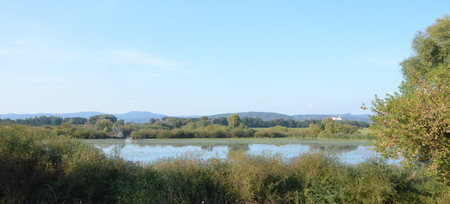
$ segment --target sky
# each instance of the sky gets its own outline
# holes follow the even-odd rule
[[[346,1],[228,0],[196,0],[132,1],[110,0],[46,1],[5,0],[0,3],[0,113],[66,113],[88,111],[98,111],[108,113],[124,113],[130,111],[146,111],[176,116],[197,115],[253,111],[274,112],[292,115],[297,114],[326,114],[335,113],[370,114],[370,111],[360,109],[362,103],[370,104],[376,95],[382,98],[388,93],[395,92],[403,79],[399,62],[412,55],[411,42],[415,35],[446,14],[450,14],[450,0]]]

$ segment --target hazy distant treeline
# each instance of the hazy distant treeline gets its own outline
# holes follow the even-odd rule
[[[76,117],[65,118],[53,116],[41,116],[32,118],[11,120],[7,119],[0,120],[0,125],[24,125],[36,127],[42,127],[53,131],[58,135],[86,139],[115,138],[119,138],[130,137],[134,139],[155,138],[230,138],[267,137],[271,138],[278,137],[321,138],[364,139],[371,139],[370,135],[359,132],[358,129],[362,127],[368,127],[368,123],[356,121],[333,121],[330,119],[297,121],[290,119],[280,119],[264,121],[259,118],[253,118],[245,117],[241,119],[237,114],[232,115],[226,118],[216,118],[212,119],[205,116],[198,118],[186,118],[166,117],[162,119],[152,119],[147,123],[140,124],[132,123],[126,123],[122,120],[118,120],[114,115],[105,114],[92,116],[88,118]],[[252,128],[266,128],[261,130],[256,130]]]
[[[66,123],[74,125],[95,124],[100,119],[107,119],[113,122],[119,121],[122,123],[126,123],[122,120],[118,120],[115,116],[107,114],[96,115],[89,118],[77,117],[67,117],[65,118],[57,116],[39,116],[31,118],[19,119],[12,120],[8,118],[6,119],[0,119],[0,124],[12,124],[34,126],[43,126],[47,125],[52,126],[58,126]],[[279,126],[293,128],[309,127],[312,124],[320,124],[322,120],[302,120],[302,121],[290,119],[281,119],[283,118],[265,121],[260,118],[244,117],[240,119],[247,127],[254,128],[272,127]],[[191,122],[196,122],[200,120],[209,120],[211,124],[216,124],[225,126],[229,125],[226,117],[216,118],[211,119],[207,117],[195,118],[187,118],[165,117],[161,120],[157,119],[150,119],[148,124],[152,125],[155,124],[164,126],[170,128],[179,128]],[[369,123],[361,121],[350,120],[348,121],[343,121],[343,123],[362,128],[369,127]]]

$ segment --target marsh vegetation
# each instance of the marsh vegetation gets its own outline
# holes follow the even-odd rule
[[[318,153],[306,154],[284,163],[282,158],[275,156],[253,155],[238,152],[230,154],[225,160],[211,159],[207,160],[191,157],[161,160],[151,165],[144,165],[126,161],[118,157],[108,156],[93,147],[73,138],[59,136],[50,130],[21,126],[0,127],[0,183],[0,201],[4,203],[33,203],[37,202],[52,203],[199,203],[337,203],[449,203],[448,186],[442,185],[433,177],[426,174],[420,167],[406,168],[387,164],[380,160],[370,160],[354,165],[344,164],[334,157]]]

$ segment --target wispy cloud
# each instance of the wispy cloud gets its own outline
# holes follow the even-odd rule
[[[186,68],[183,64],[176,62],[160,58],[144,52],[139,52],[131,50],[96,51],[88,50],[72,50],[45,45],[35,45],[29,44],[27,39],[16,40],[14,46],[0,47],[0,58],[12,60],[22,60],[44,62],[72,63],[72,62],[88,64],[106,64],[104,65],[116,64],[137,65],[146,66],[153,69],[159,69],[171,72],[190,74],[197,74],[197,72]],[[128,70],[131,66],[127,66]]]
[[[118,2],[115,0],[103,0],[109,5],[117,5]]]
[[[5,76],[0,77],[1,81],[8,82],[19,82],[24,83],[24,82],[43,83],[62,83],[75,81],[73,79],[61,77],[59,76],[17,76],[7,76],[3,75]]]
[[[1,58],[17,60],[38,60],[43,61],[41,60],[48,61],[69,60],[73,60],[78,58],[82,55],[80,54],[57,49],[43,49],[31,48],[24,46],[25,47],[19,46],[21,47],[0,47],[0,56]]]
[[[174,62],[169,61],[157,58],[148,54],[141,53],[130,51],[113,51],[112,54],[113,57],[116,57],[121,60],[129,63],[153,66],[164,67],[168,67],[179,66],[179,64]]]
[[[149,54],[134,51],[126,50],[121,50],[117,51],[110,52],[110,56],[114,62],[126,63],[127,64],[142,65],[155,68],[159,68],[167,71],[188,74],[198,74],[197,72],[186,68],[180,63],[159,58]]]
[[[370,58],[361,58],[353,60],[357,63],[360,63],[376,65],[387,66],[398,66],[400,61],[392,59],[379,57],[372,57]]]
[[[316,104],[308,104],[306,107],[310,109],[318,107],[318,105]]]
[[[22,39],[15,42],[15,43],[19,45],[23,45],[28,41],[26,39]]]

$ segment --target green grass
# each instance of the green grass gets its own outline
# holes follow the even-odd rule
[[[358,130],[361,134],[371,134],[371,129],[369,128],[362,128]]]
[[[322,134],[316,135],[312,133],[309,128],[287,128],[279,126],[274,127],[266,128],[251,128],[256,131],[255,137],[285,137],[303,139],[333,139],[356,140],[371,140],[374,138],[369,134],[371,129],[365,128],[359,129],[356,133],[350,134],[344,133]]]
[[[310,128],[307,127],[303,127],[299,128],[286,128],[289,130],[306,130]],[[268,128],[249,128],[252,129],[256,131],[260,131],[270,129]]]

